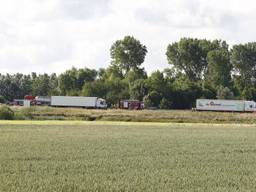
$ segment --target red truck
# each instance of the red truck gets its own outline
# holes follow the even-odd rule
[[[123,100],[119,102],[119,108],[122,109],[137,110],[143,110],[144,108],[144,103],[138,100]]]
[[[24,100],[29,100],[33,106],[34,104],[35,106],[36,102],[35,96],[31,95],[25,95],[24,98]]]

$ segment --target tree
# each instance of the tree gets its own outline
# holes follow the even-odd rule
[[[117,65],[118,66],[126,73],[130,71],[131,70],[137,70],[142,63],[144,62],[147,51],[147,50],[146,46],[141,44],[138,40],[131,36],[127,36],[121,40],[117,40],[111,47],[110,51],[112,62],[113,65]]]
[[[82,92],[82,95],[85,96],[95,97],[96,96],[102,98],[106,98],[107,92],[108,92],[106,83],[104,81],[100,80],[98,80],[84,84]]]
[[[205,50],[201,44],[209,44],[211,43],[206,40],[202,40],[187,38],[183,38],[179,41],[169,45],[166,53],[169,64],[171,64],[177,69],[183,72],[187,75],[189,79],[194,80],[202,79],[201,78],[203,73],[207,66],[207,62],[206,59],[208,51],[207,49]]]
[[[81,90],[83,86],[86,82],[92,82],[96,79],[97,75],[98,74],[96,70],[87,68],[82,68],[84,69],[79,69],[77,70],[76,79],[76,87],[75,85],[76,89],[77,89]]]
[[[190,109],[195,105],[196,99],[200,98],[202,95],[202,87],[196,82],[194,82],[190,80],[184,75],[176,78],[172,85],[173,86],[172,95],[173,95],[172,98],[173,98],[172,107],[176,109]]]
[[[50,86],[50,76],[47,74],[41,74],[43,75],[39,75],[33,80],[32,87],[32,94],[35,95],[45,96],[49,95],[49,91],[50,92],[52,88]]]
[[[220,86],[217,91],[217,98],[220,99],[234,99],[234,95],[232,91],[227,87]]]
[[[208,70],[206,76],[206,80],[211,87],[215,88],[215,89],[220,86],[229,87],[231,86],[231,74],[232,66],[230,62],[230,58],[229,51],[225,49],[222,49],[218,50],[214,50],[209,52],[207,56],[208,68]]]
[[[128,99],[130,98],[129,91],[129,86],[127,82],[123,80],[115,79],[113,80],[108,81],[104,82],[106,83],[107,90],[106,97],[105,97],[108,103],[112,105],[118,104],[121,99]]]
[[[118,79],[120,80],[124,78],[124,77],[121,70],[119,66],[115,65],[110,65],[103,73],[101,70],[101,76],[100,78],[105,81],[108,80],[114,80]]]
[[[140,69],[138,69],[130,71],[126,74],[125,78],[129,84],[131,84],[137,80],[142,79],[147,79],[147,74],[144,68]]]
[[[9,74],[4,75],[0,75],[0,94],[6,99],[10,101],[14,99],[14,98],[18,98],[22,99],[26,94],[30,94],[32,89],[32,83],[31,76],[29,75],[24,75],[19,73],[11,75]]]
[[[147,94],[147,90],[146,81],[143,79],[139,79],[135,81],[130,85],[130,89],[129,91],[131,100],[132,99],[138,100],[142,101],[144,96]]]
[[[144,100],[143,98],[146,107],[150,107],[159,108],[159,105],[162,98],[162,95],[156,91],[151,91],[149,94],[144,97]]]
[[[168,63],[172,65],[177,71],[184,72],[189,79],[192,80],[198,80],[202,79],[207,68],[207,55],[209,51],[219,49],[220,47],[224,47],[228,45],[224,42],[219,40],[210,41],[203,39],[182,38],[179,42],[171,43],[173,44],[168,45],[166,55],[167,55]]]
[[[0,95],[0,103],[2,104],[6,102],[4,96]]]
[[[161,100],[159,105],[160,109],[170,109],[172,106],[172,102],[169,100],[165,98],[161,98],[163,99]]]
[[[74,93],[74,90],[76,91],[78,90],[76,90],[75,89],[76,89],[76,79],[77,69],[73,68],[70,70],[68,70],[61,74],[60,73],[59,80],[59,88],[61,92],[62,95],[74,95],[70,93],[73,91]]]
[[[242,92],[246,89],[248,90],[250,87],[254,87],[256,74],[256,41],[252,43],[242,44],[233,46],[233,48],[231,51],[231,62],[233,65],[236,75],[236,85],[239,85],[238,89]]]
[[[153,107],[165,109],[170,108],[172,104],[172,97],[171,93],[172,89],[171,84],[170,77],[165,78],[164,75],[164,73],[159,71],[156,71],[151,74],[151,76],[146,80],[145,81],[148,94],[146,96],[145,94],[144,100],[146,107]]]
[[[1,106],[0,109],[0,120],[13,120],[14,118],[14,111],[10,108],[9,107],[4,105],[5,106]]]
[[[164,93],[166,90],[166,82],[164,76],[164,74],[163,73],[159,71],[156,71],[151,74],[151,75],[147,80],[147,86],[150,92],[151,91],[157,91],[159,94],[164,95]]]
[[[86,68],[81,69],[77,69],[73,67],[71,70],[68,70],[60,75],[59,78],[59,87],[62,95],[79,95],[85,83],[92,82],[97,79],[97,74],[98,74],[96,70],[94,70]]]

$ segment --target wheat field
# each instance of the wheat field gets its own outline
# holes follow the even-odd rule
[[[256,126],[233,124],[228,125],[214,124],[131,123],[119,122],[101,122],[31,121],[0,121],[0,192],[10,192],[14,191],[25,192],[61,191],[65,192],[78,191],[161,191],[200,191],[256,191]]]

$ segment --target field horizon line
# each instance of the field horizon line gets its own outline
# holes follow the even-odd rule
[[[176,122],[136,122],[116,121],[92,121],[72,120],[0,120],[0,125],[122,125],[127,126],[140,125],[144,126],[153,125],[161,126],[176,125],[189,126],[193,126],[197,125],[199,126],[212,125],[217,127],[220,126],[228,126],[241,127],[239,126],[248,127],[252,127],[256,128],[256,124],[244,123],[206,123],[180,122],[182,123]]]

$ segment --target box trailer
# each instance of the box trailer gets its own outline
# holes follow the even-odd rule
[[[107,108],[106,101],[103,99],[95,97],[81,97],[63,96],[52,96],[51,99],[51,106],[60,107],[75,107],[92,108]]]
[[[119,103],[119,108],[122,109],[137,110],[143,110],[144,108],[144,103],[138,100],[121,100]]]
[[[51,101],[51,97],[47,96],[36,96],[35,99],[36,105],[50,105]]]
[[[237,112],[255,112],[256,110],[256,103],[253,101],[234,100],[220,100],[202,99],[198,99],[196,102],[196,110],[199,111],[218,111]]]

